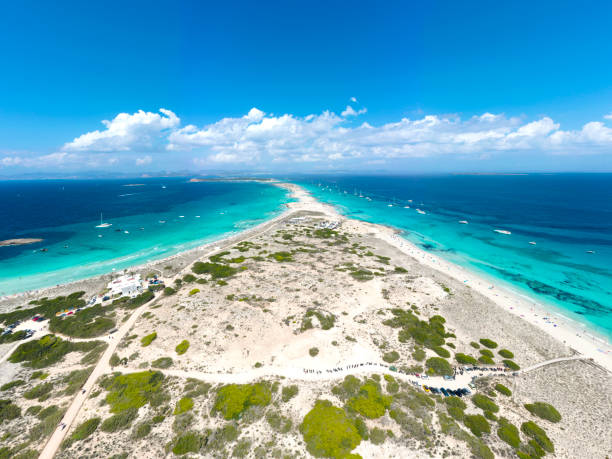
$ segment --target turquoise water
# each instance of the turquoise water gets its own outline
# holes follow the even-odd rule
[[[390,225],[402,230],[402,236],[424,249],[505,285],[540,302],[552,305],[565,316],[582,324],[610,341],[612,337],[612,175],[607,174],[577,175],[382,177],[340,177],[298,182],[320,200],[334,205],[345,215],[371,222]],[[511,235],[495,233],[494,229],[509,230]],[[459,220],[467,220],[469,224],[460,224]],[[417,213],[416,208],[421,209],[425,214]]]
[[[137,179],[142,186],[128,186],[131,182],[123,180],[85,181],[26,181],[0,182],[0,220],[7,223],[0,228],[0,240],[21,237],[43,238],[44,242],[18,247],[0,247],[0,296],[82,279],[163,258],[227,236],[256,225],[281,213],[289,199],[285,190],[274,186],[256,183],[210,182],[190,183],[185,179]],[[107,228],[95,228],[100,222],[100,212],[104,213],[104,221],[113,224]]]

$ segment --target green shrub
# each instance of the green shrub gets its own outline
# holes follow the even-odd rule
[[[192,399],[188,397],[182,397],[177,403],[175,409],[173,413],[174,415],[178,415],[191,410],[193,408],[194,404],[193,399]]]
[[[176,346],[175,350],[177,354],[181,355],[185,353],[188,349],[190,345],[189,341],[187,340],[183,340]]]
[[[246,439],[242,439],[237,442],[237,443],[232,452],[232,457],[242,458],[246,457],[250,451],[251,441]]]
[[[274,259],[278,262],[290,262],[294,261],[293,256],[292,258],[292,253],[284,251],[280,251],[278,252],[269,254],[268,257]]]
[[[379,385],[374,380],[369,380],[359,388],[359,392],[356,396],[349,399],[347,405],[365,417],[372,419],[380,417],[384,414],[386,410],[391,404],[392,400],[392,396],[386,396],[381,393]]]
[[[511,396],[512,395],[512,391],[501,383],[497,383],[495,386],[495,389],[500,393],[507,396]]]
[[[191,274],[187,274],[182,277],[182,281],[186,283],[190,283],[195,281],[196,279],[197,278],[193,275]]]
[[[331,329],[334,325],[336,318],[335,314],[328,313],[315,309],[308,309],[305,315],[305,324],[303,321],[303,328],[306,324],[310,323],[311,326],[308,328],[312,328],[312,323],[309,319],[313,316],[315,316],[319,322],[322,330],[327,330]]]
[[[488,357],[492,359],[494,356],[493,352],[488,349],[482,349],[478,352],[480,352],[480,354]]]
[[[480,348],[480,345],[476,342],[472,341],[471,343],[470,341],[470,344],[473,348],[478,349]]]
[[[139,408],[148,403],[155,404],[156,400],[156,395],[160,392],[164,379],[162,372],[149,370],[141,372],[115,375],[103,383],[105,388],[109,391],[105,399],[110,406],[111,413],[118,413],[131,408]]]
[[[173,359],[169,357],[161,357],[151,362],[151,366],[154,368],[166,369],[172,366],[173,362]]]
[[[486,347],[490,349],[493,349],[497,347],[498,345],[497,343],[489,339],[483,338],[484,339],[480,339],[479,342]]]
[[[239,419],[246,408],[250,406],[265,406],[269,404],[271,399],[271,392],[269,387],[263,383],[239,385],[235,384],[225,385],[218,389],[216,398],[212,413],[220,412],[226,420],[235,419]]]
[[[45,383],[42,383],[28,390],[28,391],[24,392],[23,397],[27,399],[38,399],[42,398],[48,394],[53,390],[53,384],[49,382]]]
[[[518,428],[512,424],[505,418],[500,418],[498,424],[498,428],[497,433],[500,439],[508,444],[514,448],[518,448],[520,444],[520,440]]]
[[[453,370],[449,362],[443,358],[437,357],[432,357],[426,360],[426,366],[428,369],[426,373],[436,375],[453,375]]]
[[[426,357],[426,353],[422,348],[418,347],[417,346],[414,350],[413,354],[412,352],[412,357],[417,361],[423,361]]]
[[[282,433],[286,433],[290,431],[292,426],[292,421],[288,418],[270,410],[266,415],[266,419],[272,428],[276,431]]]
[[[197,288],[195,288],[189,291],[189,296],[192,296],[200,292],[201,291]]]
[[[349,274],[355,279],[361,281],[365,281],[372,280],[374,276],[373,272],[369,270],[365,269],[358,269],[351,271]]]
[[[237,269],[230,266],[216,263],[202,262],[197,262],[192,266],[192,271],[196,274],[210,274],[213,280],[214,279],[230,277],[237,273],[239,271]]]
[[[387,435],[386,431],[376,427],[374,427],[369,433],[369,441],[375,445],[379,445],[384,443],[386,439]]]
[[[344,379],[342,383],[332,388],[332,393],[338,397],[343,401],[358,394],[361,384],[359,379],[352,375],[347,375]]]
[[[129,428],[134,419],[138,416],[138,408],[130,408],[113,415],[102,422],[100,429],[105,432],[117,432]]]
[[[62,379],[63,384],[64,383],[68,385],[64,390],[64,394],[68,395],[72,395],[76,393],[85,383],[89,377],[92,372],[94,367],[86,368],[72,371]]]
[[[54,335],[49,334],[37,340],[29,341],[20,345],[11,355],[8,360],[13,363],[27,362],[24,365],[37,369],[46,367],[60,362],[66,354],[73,352],[92,352],[101,353],[107,344],[100,341],[88,341],[74,342],[66,341]]]
[[[361,442],[361,438],[355,426],[347,416],[343,410],[332,405],[332,403],[326,400],[317,400],[314,407],[307,413],[300,427],[308,452],[316,457],[348,458],[351,451]]]
[[[460,398],[455,396],[450,396],[452,397],[446,397],[443,399],[446,405],[448,406],[452,406],[460,408],[462,410],[466,409],[467,406],[465,402]]]
[[[508,359],[512,359],[514,358],[514,354],[510,351],[506,349],[502,349],[498,351],[498,354],[504,358]]]
[[[559,412],[551,405],[547,403],[541,402],[536,402],[532,404],[524,404],[525,408],[531,413],[541,418],[549,421],[555,423],[559,422],[561,420],[561,416]]]
[[[35,416],[39,414],[37,413],[40,413],[42,409],[42,406],[40,405],[35,405],[28,407],[28,409],[26,410],[26,414],[30,414]]]
[[[317,356],[319,353],[319,349],[315,347],[311,348],[310,347],[309,352],[310,356],[313,357]]]
[[[287,402],[292,398],[297,395],[299,390],[297,385],[293,385],[289,386],[284,386],[282,390],[282,400],[283,402]]]
[[[449,358],[450,356],[450,352],[446,349],[440,346],[436,346],[432,348],[433,351],[441,357],[445,358]]]
[[[544,430],[535,423],[531,421],[527,421],[521,425],[521,431],[526,435],[532,438],[547,452],[554,453],[554,446],[551,440],[547,436]]]
[[[476,394],[472,396],[472,401],[476,406],[484,411],[489,411],[495,413],[499,411],[499,407],[488,397],[482,394]]]
[[[49,331],[77,338],[88,338],[97,337],[105,334],[115,327],[115,322],[112,318],[105,317],[112,309],[98,304],[82,310],[75,314],[64,317],[52,316],[49,322]]]
[[[175,455],[179,456],[184,455],[188,453],[198,453],[204,443],[205,439],[201,434],[194,432],[187,432],[175,438],[172,443],[172,451]]]
[[[150,334],[145,336],[141,339],[141,345],[144,347],[148,346],[157,338],[157,334],[158,333],[154,332]]]
[[[151,432],[152,428],[151,424],[148,422],[142,422],[137,425],[134,430],[132,436],[136,439],[140,439],[145,437]]]
[[[5,384],[0,387],[0,391],[4,391],[9,390],[15,387],[21,386],[21,385],[25,384],[25,381],[23,380],[15,380]]]
[[[9,400],[0,400],[0,424],[5,421],[9,421],[18,418],[21,414],[21,408]]]
[[[163,291],[164,295],[166,296],[170,296],[176,293],[176,291],[174,288],[170,287],[165,287]]]
[[[82,440],[88,437],[94,433],[100,423],[100,418],[95,417],[81,423],[64,443],[63,446],[66,447],[70,446],[73,442]]]
[[[514,371],[518,371],[520,368],[520,366],[513,361],[511,360],[503,360],[504,365],[510,369]]]
[[[390,351],[392,352],[385,353],[383,356],[383,360],[386,362],[391,363],[395,362],[400,359],[398,358],[400,357],[399,353],[395,351]]]
[[[495,362],[489,357],[485,355],[481,355],[478,359],[479,362],[483,364],[489,365],[493,365]]]
[[[485,417],[481,415],[465,415],[463,419],[464,423],[475,436],[481,437],[483,433],[490,433],[491,431],[490,425]]]
[[[478,365],[478,361],[473,357],[462,353],[456,353],[455,355],[455,359],[458,363],[462,364],[473,365]]]

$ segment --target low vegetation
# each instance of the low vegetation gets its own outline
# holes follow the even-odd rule
[[[510,396],[512,395],[512,391],[507,387],[500,383],[497,383],[495,386],[495,390],[502,394],[506,396]]]
[[[282,400],[283,402],[287,402],[297,395],[299,390],[297,385],[291,385],[289,386],[284,386],[282,389]]]
[[[561,416],[559,412],[551,405],[547,403],[541,402],[536,402],[532,404],[526,404],[524,405],[527,410],[534,415],[551,422],[556,423],[560,422]]]
[[[526,435],[534,440],[543,450],[547,452],[554,453],[554,446],[551,440],[549,439],[544,430],[535,423],[531,421],[527,421],[521,425],[521,431]]]
[[[453,371],[452,367],[448,361],[442,358],[438,357],[432,357],[426,360],[425,364],[427,368],[427,373],[431,375],[452,375]]]
[[[316,457],[349,458],[352,450],[361,442],[362,438],[359,434],[356,427],[343,410],[332,405],[332,403],[326,400],[317,400],[314,407],[307,413],[300,427],[308,452]]]
[[[21,409],[15,404],[9,400],[0,400],[0,424],[5,421],[9,421],[18,418],[21,414]]]
[[[378,418],[384,415],[387,409],[391,404],[392,400],[392,396],[387,396],[382,394],[380,386],[375,380],[370,379],[360,387],[357,395],[352,397],[348,400],[347,405],[363,416],[371,419]]]
[[[154,368],[166,369],[171,367],[173,364],[173,359],[169,357],[161,357],[151,362],[151,366]]]
[[[510,369],[514,371],[518,371],[520,368],[520,366],[513,361],[511,360],[503,360],[504,365]]]
[[[494,413],[499,412],[499,407],[495,403],[495,402],[485,395],[481,394],[476,394],[472,396],[472,401],[476,406],[484,411],[488,411]]]
[[[148,346],[157,338],[157,334],[158,333],[154,332],[141,338],[141,345],[144,347]]]
[[[179,415],[186,412],[191,410],[193,408],[194,404],[193,399],[189,397],[182,397],[177,403],[173,413],[175,415]]]
[[[181,355],[188,351],[190,344],[188,340],[183,340],[176,346],[175,350],[178,355]]]
[[[383,360],[388,363],[392,363],[397,361],[400,357],[399,353],[395,351],[390,351],[392,352],[388,352],[383,355]]]
[[[13,363],[19,363],[24,362],[24,365],[37,369],[47,367],[57,363],[62,360],[66,354],[73,352],[93,352],[99,355],[108,344],[98,341],[92,341],[74,342],[66,341],[54,335],[46,335],[38,340],[34,340],[21,344],[13,353],[8,360]]]
[[[480,437],[485,433],[488,434],[492,431],[490,425],[485,417],[481,415],[465,415],[463,421],[466,426],[475,436]]]
[[[505,418],[500,418],[498,422],[498,428],[497,433],[499,438],[514,448],[518,448],[520,444],[520,438],[518,428],[512,424]]]
[[[97,416],[81,423],[74,431],[64,442],[62,446],[66,448],[76,441],[79,441],[87,438],[95,432],[99,425],[101,420]]]
[[[158,371],[145,371],[134,373],[112,375],[100,381],[100,385],[108,391],[105,401],[110,407],[111,413],[117,413],[134,408],[137,409],[148,403],[154,406],[161,404],[165,399],[161,390],[164,381],[164,377],[162,373]]]
[[[202,262],[195,262],[191,270],[196,274],[210,274],[212,279],[226,278],[235,275],[239,270],[227,265],[218,263]]]
[[[479,340],[480,344],[490,349],[492,349],[497,348],[498,344],[492,340],[485,338],[483,338]]]
[[[506,359],[512,359],[514,358],[514,354],[510,351],[506,349],[500,349],[498,352],[499,355]]]
[[[265,406],[269,404],[271,400],[271,391],[267,384],[263,383],[257,383],[253,384],[243,384],[245,385],[232,384],[223,386],[218,389],[214,405],[212,411],[213,415],[219,412],[226,420],[239,419],[244,411],[251,406]]]

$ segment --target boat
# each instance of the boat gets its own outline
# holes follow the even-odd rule
[[[462,224],[468,224],[468,221],[466,220],[460,220],[459,223]]]
[[[410,206],[404,206],[405,209],[410,209]]]
[[[416,211],[420,214],[426,214],[426,212],[422,210],[417,208]]]
[[[106,228],[112,226],[112,224],[110,223],[103,222],[103,216],[101,212],[100,217],[100,224],[95,226],[97,227],[95,228]]]
[[[99,233],[98,237],[101,238],[104,236],[100,234]]]
[[[167,221],[163,220],[159,220],[159,223],[163,224],[164,223]]]
[[[196,215],[195,218],[200,218],[200,215]]]
[[[393,207],[393,204],[389,204],[386,206],[390,207]]]
[[[530,241],[529,244],[532,245],[536,245],[536,242],[532,241]]]
[[[364,198],[369,201],[371,201],[373,200],[369,197]]]
[[[501,234],[510,235],[511,233],[512,232],[505,230],[495,229],[492,231],[494,231]]]
[[[129,234],[129,231],[125,230],[124,232],[125,234]]]
[[[166,189],[166,186],[164,185],[163,184],[161,188],[163,189]]]
[[[596,252],[592,250],[587,250],[586,253],[593,254]]]
[[[180,215],[179,218],[184,218],[184,216],[182,215]]]

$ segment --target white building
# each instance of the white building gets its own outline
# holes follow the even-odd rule
[[[112,281],[107,285],[110,290],[110,296],[127,296],[134,297],[139,295],[143,290],[140,274],[133,275],[124,275]]]

